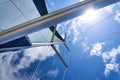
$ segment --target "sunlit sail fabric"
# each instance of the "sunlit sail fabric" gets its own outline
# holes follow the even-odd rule
[[[39,42],[44,42],[45,43],[45,42],[50,42],[52,37],[52,36],[56,36],[54,37],[54,42],[61,42],[64,41],[63,39],[57,31],[55,31],[55,34],[53,35],[53,33],[55,28],[54,26],[50,26],[49,28],[43,30],[40,30],[39,32],[35,32],[34,34],[31,34],[31,36],[29,36],[32,41],[32,42],[38,42],[39,43]],[[48,14],[48,12],[46,7],[45,0],[33,0],[33,1],[36,7],[37,7],[37,9],[41,16],[43,16],[45,15]],[[40,35],[40,36],[36,36],[36,38],[38,37],[38,39],[35,39],[35,38],[31,38],[34,37],[35,35]],[[33,37],[32,35],[34,35]]]
[[[44,4],[42,3],[45,1],[41,2],[43,5],[41,5],[41,8],[42,10],[38,13],[36,8],[35,8],[34,4],[32,0],[28,3],[30,4],[27,4],[27,2],[28,0],[24,2],[25,1],[21,2],[13,0],[9,0],[11,1],[1,1],[0,4],[1,4],[0,7],[0,12],[2,12],[0,17],[2,18],[2,21],[0,21],[1,25],[0,28],[1,30],[5,30],[11,27],[22,23],[35,18],[38,17],[39,17],[39,13],[40,13],[41,17],[42,16],[46,14],[48,14],[47,9],[44,2]],[[28,46],[32,46],[32,43],[50,43],[51,41],[52,35],[53,37],[54,26],[49,27],[51,28],[44,29],[37,32],[31,34],[27,36],[24,36],[18,39],[8,42],[4,44],[0,45],[0,48],[6,48],[15,47]],[[56,30],[54,37],[54,42],[60,42],[64,41],[63,39],[57,31]],[[5,12],[9,11],[9,13],[7,13]],[[28,6],[27,7],[24,5],[28,5]],[[31,16],[31,15],[35,15],[36,16]],[[38,12],[40,10],[39,8]],[[15,43],[20,43],[18,44]],[[7,14],[4,14],[5,13]]]
[[[49,28],[45,29],[44,29],[29,35],[29,37],[33,44],[34,43],[49,43],[51,40],[53,34],[53,30],[52,32]],[[54,42],[60,42],[64,40],[61,38],[62,37],[56,34],[54,38]]]

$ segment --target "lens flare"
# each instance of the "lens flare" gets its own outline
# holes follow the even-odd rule
[[[87,22],[92,23],[96,21],[97,20],[98,12],[95,10],[91,8],[92,9],[87,10],[81,17],[81,20]]]

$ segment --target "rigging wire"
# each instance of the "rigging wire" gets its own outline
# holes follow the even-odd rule
[[[88,54],[86,57],[82,58],[79,59],[82,60],[87,59],[91,57],[92,56]],[[116,36],[116,35],[112,33],[109,33],[105,36],[102,36],[102,38],[109,37],[107,35],[110,34],[114,35],[112,36]],[[116,33],[120,33],[120,32],[114,32]],[[94,38],[95,36],[94,37],[90,37],[90,38]],[[97,37],[99,37],[98,35]],[[103,33],[103,35],[104,35],[104,34]],[[110,36],[111,36],[112,35],[110,35]],[[89,40],[90,40],[90,39],[89,38]]]
[[[65,70],[63,74],[62,80],[64,80],[69,67],[67,68],[65,68]],[[69,51],[68,55],[67,60],[66,60],[68,65],[69,65],[70,55],[71,52]]]
[[[117,36],[114,34],[120,33],[120,31],[116,32],[113,32],[104,34],[92,36],[91,36],[87,38],[94,38],[102,36],[103,39],[103,37],[114,36],[112,35]]]
[[[115,14],[120,12],[120,11],[116,12],[115,12],[108,16],[102,19],[96,23],[88,27],[85,31],[81,31],[81,34],[83,34],[97,25],[110,18],[115,15]],[[85,59],[92,57],[89,55],[84,58],[81,58],[82,60]],[[112,34],[113,36],[113,33],[105,33],[107,34],[103,34],[101,35],[105,35]],[[91,37],[89,38],[93,38],[97,36],[98,35]],[[120,33],[120,32],[113,32],[116,33]]]
[[[37,71],[38,70],[41,63],[41,62],[40,60],[37,66],[30,79],[30,80],[34,80],[34,77]]]
[[[120,11],[116,12],[115,12],[108,16],[102,19],[96,23],[88,27],[85,31],[81,31],[81,35],[82,34],[91,29],[97,25],[110,18],[115,15],[115,14],[119,12]]]
[[[103,19],[102,19],[96,23],[87,28],[86,30],[81,32],[81,34],[82,34],[94,27],[104,21],[110,18],[116,14],[117,13],[119,12],[115,12],[113,13],[112,14],[108,16]],[[92,57],[89,55],[84,58],[81,58],[82,60],[85,59]],[[107,33],[104,35],[110,34],[114,34],[112,33]],[[65,69],[64,76],[65,76],[66,71]],[[120,33],[120,32],[113,32],[116,33]],[[64,80],[64,79],[65,78],[61,79]]]
[[[106,17],[107,17],[97,22],[97,23],[94,24],[88,28],[86,29],[86,31],[82,32],[82,34],[89,30],[90,29],[96,26],[96,25],[99,24],[104,21],[110,18],[115,15],[116,13],[118,13],[118,12],[115,12],[112,14]],[[108,36],[108,34],[111,34],[111,35],[109,35],[110,37],[111,35],[115,35],[115,33],[120,33],[120,31],[117,32],[111,32],[111,33],[102,34],[98,36],[98,35],[89,38],[99,37],[99,36],[105,37],[105,35]],[[90,58],[91,56],[89,55],[84,58],[81,58],[83,60],[84,59]],[[104,35],[104,36],[102,36],[102,35]],[[114,34],[113,34],[114,33]]]
[[[12,0],[10,0],[12,4],[17,8],[15,9],[19,9],[18,10],[22,15],[16,17],[14,20],[10,21],[10,22],[7,26],[15,21],[16,21],[16,19],[23,15],[27,21],[28,19],[24,14],[17,6]],[[32,75],[30,80],[33,80],[34,78],[34,76],[38,69],[41,63],[41,61],[40,61],[37,66],[35,70]],[[0,30],[2,30],[1,28]]]
[[[62,80],[64,80],[65,79],[66,73],[68,69],[66,67],[62,78]]]
[[[96,23],[86,29],[85,31],[81,32],[81,34],[82,34],[94,27],[104,21],[110,18],[115,15],[115,14],[119,12],[120,11],[116,12],[115,12],[112,14],[103,19],[102,19]],[[85,59],[92,57],[89,55],[84,58],[81,58],[82,60]],[[102,34],[102,35],[106,35],[111,34],[113,35],[113,32],[111,33]],[[97,37],[97,35],[95,36],[89,38],[92,38]],[[115,33],[120,33],[120,32],[114,32]]]
[[[103,21],[104,21],[115,14],[117,13],[115,13],[107,17],[106,18],[99,21],[95,24],[94,24],[90,27],[87,29],[85,30],[87,31],[92,28],[96,26],[94,25],[96,25],[102,22]],[[41,62],[39,62],[39,63],[36,68],[36,69],[31,78],[31,80],[33,79],[35,74],[39,67]],[[11,0],[9,0],[13,2],[13,3],[20,12],[24,15],[22,11],[18,8],[17,7],[15,3]],[[67,71],[67,69],[66,67],[62,80],[64,80],[65,75]],[[49,6],[50,6],[50,5],[47,0],[46,0]],[[68,63],[69,61],[69,54],[68,56]],[[25,15],[24,17],[26,17]],[[84,32],[83,31],[83,33],[84,33]]]
[[[88,28],[85,30],[87,31],[92,28],[96,26],[94,25],[96,25],[108,19],[113,16],[113,15],[117,13],[116,11],[115,13],[114,13],[107,17],[99,21]],[[64,80],[66,74],[68,69],[66,68],[63,75],[62,80]],[[39,66],[40,65],[38,65],[34,73],[33,74],[35,74]],[[67,60],[69,64],[69,57],[70,53],[68,56],[68,60]],[[91,57],[89,56],[85,57],[87,58]],[[86,31],[82,32],[83,33]],[[30,79],[32,80],[32,78]],[[85,59],[86,58],[84,58],[84,59]],[[34,76],[35,75],[33,75],[33,76]]]
[[[65,69],[62,80],[64,80],[67,73],[69,67],[67,68],[65,68]],[[68,57],[67,62],[69,66],[70,54],[71,52],[68,53]]]
[[[34,80],[34,77],[36,73],[39,68],[41,61],[40,61],[35,70],[33,73],[33,75],[32,75],[30,80]],[[46,1],[51,10],[53,10],[52,6],[51,6],[47,0]],[[41,36],[43,36],[45,40],[47,40],[43,35]]]
[[[119,32],[112,32],[112,33],[102,34],[102,35],[99,35],[102,36],[103,39],[104,37],[108,37],[108,34],[112,34],[112,36],[116,36],[115,33],[120,33],[120,31]],[[80,58],[80,60],[84,60],[84,59],[87,59],[91,57],[91,55],[87,55],[86,57],[83,58]],[[90,38],[99,37],[99,36],[90,37]],[[104,35],[103,37],[102,35]],[[113,33],[114,33],[114,34]],[[111,36],[111,35],[110,35]],[[89,39],[90,40],[90,39]]]

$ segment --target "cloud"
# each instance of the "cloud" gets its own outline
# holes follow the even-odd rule
[[[103,8],[103,13],[105,11],[109,13],[114,13],[114,11],[119,10],[120,10],[120,2],[116,2],[118,3],[115,3],[109,6],[105,6],[107,7]]]
[[[22,80],[20,79],[19,79],[12,74],[15,72],[16,72],[16,70],[11,64],[11,60],[12,60],[14,55],[18,53],[16,52],[4,52],[6,53],[1,53],[0,56],[0,66],[1,64],[0,69],[0,80]]]
[[[54,69],[56,70],[51,70],[47,72],[47,75],[50,77],[56,77],[57,76],[59,72],[58,69]]]
[[[104,44],[106,43],[103,42],[99,43],[93,44],[93,47],[90,52],[90,55],[93,56],[93,55],[100,56],[102,51],[101,52],[103,45],[106,45]]]
[[[120,44],[117,48],[113,48],[109,51],[103,53],[102,56],[103,60],[105,64],[105,69],[104,73],[107,77],[109,75],[110,71],[113,71],[118,72],[119,69],[119,65],[120,64],[116,63],[116,58],[118,54],[119,56],[120,52]]]
[[[116,57],[119,53],[118,54],[118,49],[112,48],[114,49],[112,49],[109,51],[102,53],[102,56],[103,60],[105,63],[109,61],[109,62],[114,63],[116,62]]]
[[[19,58],[18,55],[19,55],[18,53],[22,51],[12,52],[8,52],[2,53],[0,55],[0,66],[1,64],[0,71],[0,80],[26,80],[26,76],[23,76],[22,78],[22,74],[18,71],[29,67],[31,63],[35,61],[36,59],[41,61],[45,60],[49,57],[53,56],[55,53],[53,49],[49,46],[46,46],[42,47],[30,48],[23,51],[22,52],[23,56],[19,59]],[[18,58],[19,60],[19,62],[17,62],[17,64],[12,63],[16,61],[14,60],[17,60]],[[53,72],[51,72],[51,75],[55,75],[53,76],[57,75]],[[57,74],[57,69],[56,72]],[[48,73],[50,74],[50,72]],[[57,47],[58,49],[58,46]]]
[[[83,51],[86,52],[91,49],[90,48],[90,47],[88,43],[88,38],[86,37],[85,36],[84,41],[81,42],[81,46]]]
[[[105,69],[104,73],[107,77],[109,75],[110,71],[113,71],[118,72],[119,70],[119,66],[120,68],[119,64],[113,63],[114,64],[110,63],[105,65]]]
[[[20,69],[24,68],[29,67],[30,63],[35,61],[37,59],[42,61],[47,59],[49,57],[54,55],[55,53],[53,49],[49,46],[45,46],[43,47],[39,47],[26,49],[24,52],[24,56],[20,61],[20,62],[17,66],[18,69]]]
[[[81,32],[82,32],[86,29],[85,25],[84,27],[82,26],[85,22],[84,20],[83,22],[80,15],[79,17],[77,17],[71,20],[69,20],[58,25],[58,29],[60,33],[64,33],[62,32],[67,33],[67,36],[73,36],[71,39],[73,44],[75,44],[78,40],[79,42]]]
[[[109,51],[105,52],[102,53],[102,57],[104,62],[107,63],[107,62],[112,63],[116,63],[116,59],[117,55],[119,55],[120,54],[119,50],[120,46],[117,47],[119,48],[113,48]]]
[[[106,63],[111,59],[107,52],[103,52],[105,53],[102,53],[103,62]]]
[[[120,23],[120,7],[119,9],[120,5],[120,2],[118,2],[118,3],[108,6],[104,8],[103,9],[103,13],[105,11],[111,14],[115,13],[116,12],[114,19],[116,21],[119,23]]]
[[[120,11],[116,11],[116,14],[114,20],[118,22],[119,24],[120,22]]]
[[[116,59],[117,55],[120,55],[120,45],[116,48],[112,48],[111,50],[103,52],[102,49],[104,44],[105,46],[105,43],[103,42],[100,43],[95,43],[92,48],[90,52],[90,55],[93,56],[97,56],[102,57],[103,61],[105,65],[105,69],[104,72],[105,76],[108,76],[111,71],[118,72],[120,65],[120,64],[116,62]]]
[[[68,35],[73,35],[73,40],[71,41],[75,44],[79,39],[78,38],[80,34],[80,28],[81,22],[80,21],[80,17],[78,17],[74,19],[69,22],[70,26],[69,25],[68,32],[67,31]]]
[[[107,13],[105,12],[110,13],[107,15],[113,15],[114,14],[115,15],[114,19],[116,21],[119,23],[120,23],[120,2],[118,2],[109,6],[104,7],[106,8],[101,9],[102,14],[103,13]],[[115,14],[115,13],[116,13],[117,14]]]
[[[114,8],[116,4],[114,4],[109,6],[108,6],[104,8],[103,7],[103,11],[105,11],[109,13],[113,13],[113,8]]]
[[[93,24],[94,21],[94,24],[97,20],[98,16],[100,13],[99,9],[98,11],[96,11],[93,9],[88,9],[88,12],[87,10],[85,14],[84,12],[84,14],[72,19],[59,24],[58,26],[58,30],[62,33],[64,32],[67,33],[68,36],[72,36],[72,38],[71,39],[73,44],[74,44],[82,38],[82,36],[85,36],[81,34],[83,33],[83,32],[90,28],[91,27],[87,25],[91,24],[89,25]],[[88,18],[89,16],[89,20]]]

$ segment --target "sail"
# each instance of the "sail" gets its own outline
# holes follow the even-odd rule
[[[49,28],[45,28],[47,29],[44,29],[29,35],[28,36],[32,43],[47,43],[51,42],[52,37],[53,33],[54,32],[49,29]],[[61,36],[57,35],[54,35],[54,42],[62,42],[63,40],[62,41]]]
[[[42,41],[49,42],[51,41],[51,37],[53,35],[53,32],[55,28],[55,26],[50,26],[49,28],[42,30],[32,35],[39,34],[42,35],[42,36],[39,36],[39,39],[41,43],[41,39]],[[33,0],[34,3],[40,15],[43,16],[45,15],[48,14],[48,11],[46,6],[45,0]],[[64,41],[64,39],[61,36],[60,34],[55,30],[55,34],[54,34],[55,37],[54,37],[54,40],[55,42],[61,42],[61,41]],[[43,36],[43,37],[42,37]]]
[[[3,31],[13,27],[14,26],[15,26],[28,21],[35,18],[40,17],[40,15],[42,16],[46,14],[48,14],[47,7],[46,9],[45,1],[43,0],[36,0],[37,1],[41,1],[39,5],[37,6],[41,6],[37,10],[33,2],[34,1],[35,3],[35,0],[31,1],[33,0],[29,0],[29,4],[31,5],[25,6],[24,2],[23,0],[23,2],[12,0],[9,1],[1,1],[0,4],[1,4],[0,7],[0,18],[3,20],[0,20],[0,31]],[[32,43],[50,43],[51,41],[51,39],[53,35],[54,30],[54,26],[50,26],[50,28],[47,28],[36,32],[29,35],[27,35],[17,39],[11,41],[3,44],[0,44],[0,48],[4,48],[19,47],[28,46],[32,46]],[[64,41],[63,39],[57,31],[55,31],[54,38],[54,42],[60,42]],[[26,4],[28,2],[26,1],[25,1]],[[33,15],[35,16],[30,16]],[[7,13],[8,12],[10,13]],[[16,44],[17,43],[19,44]]]

